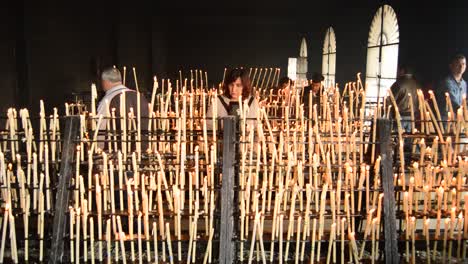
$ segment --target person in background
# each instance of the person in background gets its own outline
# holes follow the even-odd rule
[[[293,85],[293,84],[292,80],[288,77],[284,76],[286,77],[282,77],[279,81],[278,86],[275,90],[274,94],[276,94],[278,98],[277,99],[278,102],[280,103],[284,102],[289,102],[289,100],[291,92],[291,88]],[[286,103],[286,105],[290,105],[287,103]]]
[[[414,75],[412,68],[406,65],[400,64],[398,71],[398,75],[396,81],[391,85],[390,89],[395,99],[401,118],[401,122],[403,129],[407,132],[411,132],[411,118],[410,99],[413,104],[413,110],[416,115],[419,114],[419,102],[417,92],[420,86]],[[392,105],[391,116],[395,119],[395,110],[390,99],[391,98],[387,98],[386,106]],[[415,116],[415,120],[420,119]]]
[[[420,86],[414,75],[413,69],[405,64],[400,64],[398,68],[397,78],[390,88],[395,100],[400,116],[401,126],[406,133],[411,133],[412,131],[411,102],[413,105],[413,112],[415,116],[415,120],[413,121],[419,120],[419,102],[417,92]],[[412,152],[411,150],[414,143],[413,139],[409,138],[404,138],[404,145],[405,160],[410,161]],[[390,118],[394,120],[396,117],[395,108],[390,97],[387,97],[386,106],[391,106],[390,114]],[[418,145],[416,151],[419,152],[419,148]]]
[[[448,109],[448,105],[446,103],[446,98],[445,93],[449,94],[450,99],[454,113],[455,113],[462,104],[462,99],[467,93],[467,85],[464,79],[463,80],[463,75],[466,69],[466,57],[462,54],[458,54],[453,56],[450,62],[449,66],[450,72],[448,76],[441,81],[436,91],[437,99],[442,118],[443,120],[447,120],[448,115],[447,114],[450,109]]]
[[[115,109],[116,123],[117,132],[121,130],[120,121],[121,116],[120,111],[120,101],[125,93],[125,115],[129,115],[128,114],[132,108],[136,119],[137,114],[137,106],[138,108],[137,96],[140,96],[140,108],[139,108],[141,119],[141,130],[144,131],[148,129],[148,118],[149,116],[148,101],[142,93],[138,93],[134,90],[128,88],[122,84],[122,79],[120,71],[116,68],[105,68],[101,74],[101,82],[102,88],[105,93],[104,97],[100,101],[98,105],[97,114],[104,117],[99,128],[101,130],[105,130],[113,109]],[[142,151],[146,151],[147,143],[143,139],[142,135]],[[97,145],[102,148],[106,147],[103,141]]]
[[[239,98],[242,97],[243,105],[242,107],[247,106],[246,116],[249,120],[249,125],[254,125],[258,114],[259,114],[259,107],[258,102],[254,95],[253,89],[248,74],[248,72],[243,69],[236,68],[229,71],[226,75],[224,82],[222,86],[223,94],[217,97],[217,112],[216,116],[219,118],[225,117],[231,115],[240,116]],[[207,124],[208,129],[212,129],[213,125],[210,119],[213,115],[213,104],[210,102],[206,115],[208,119]]]
[[[322,87],[322,83],[324,79],[323,75],[319,73],[314,73],[312,77],[312,80],[309,86],[304,87],[303,92],[303,99],[301,103],[305,104],[304,105],[304,112],[307,116],[308,115],[309,109],[309,100],[311,94],[312,96],[312,104],[318,106],[319,108],[321,103],[320,100],[320,91]]]

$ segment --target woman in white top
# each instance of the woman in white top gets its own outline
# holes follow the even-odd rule
[[[232,115],[240,115],[238,111],[239,107],[239,97],[242,96],[243,103],[242,108],[247,104],[246,116],[249,124],[254,125],[259,111],[258,102],[254,95],[250,80],[248,74],[248,72],[243,69],[237,69],[237,68],[229,71],[226,76],[223,85],[223,94],[219,96],[217,100],[217,117],[220,118]],[[211,118],[213,115],[213,106],[211,103],[207,111],[207,118]],[[211,120],[207,121],[208,130],[212,128]]]

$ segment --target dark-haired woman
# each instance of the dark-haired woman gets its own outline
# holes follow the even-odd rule
[[[250,80],[248,74],[248,72],[243,69],[231,69],[226,76],[223,85],[223,94],[218,96],[217,100],[216,115],[219,118],[225,117],[231,115],[236,115],[240,116],[239,98],[241,97],[243,102],[242,108],[246,106],[249,108],[245,110],[249,125],[254,125],[258,114],[259,109],[258,102],[254,95]],[[207,118],[211,118],[213,115],[213,104],[210,104],[207,111]],[[210,120],[207,123],[208,129],[212,129],[212,124]]]

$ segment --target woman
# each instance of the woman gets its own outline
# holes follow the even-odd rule
[[[243,103],[242,108],[247,104],[246,117],[250,120],[249,124],[254,125],[259,109],[258,102],[254,95],[250,80],[247,72],[243,69],[237,69],[237,68],[229,71],[226,76],[222,87],[223,91],[223,94],[218,96],[217,101],[216,116],[219,118],[225,117],[231,115],[236,115],[240,116],[239,97],[242,97]],[[211,118],[213,115],[213,104],[210,104],[207,111],[207,119]],[[207,125],[209,130],[212,128],[212,122],[208,119]]]

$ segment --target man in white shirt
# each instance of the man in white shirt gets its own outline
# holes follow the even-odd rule
[[[102,88],[105,93],[105,95],[101,100],[98,105],[97,113],[107,117],[107,108],[110,104],[113,98],[118,95],[122,94],[123,92],[132,91],[128,88],[122,84],[122,78],[120,72],[117,68],[110,68],[103,71],[101,75],[101,80]]]
[[[108,126],[108,119],[111,115],[112,111],[115,110],[116,124],[116,130],[119,131],[122,129],[120,125],[121,116],[128,118],[128,114],[133,108],[133,113],[136,119],[138,111],[140,112],[141,120],[141,131],[146,131],[148,128],[148,119],[149,115],[148,102],[143,94],[139,93],[136,91],[128,88],[122,84],[122,79],[120,71],[116,68],[109,68],[102,71],[101,78],[102,88],[105,93],[104,97],[101,100],[98,105],[97,114],[104,117],[99,129],[104,131]],[[145,148],[146,144],[142,144],[142,149],[144,152]],[[141,101],[138,104],[138,95]],[[122,110],[126,112],[121,113]],[[122,99],[126,99],[123,102]]]

